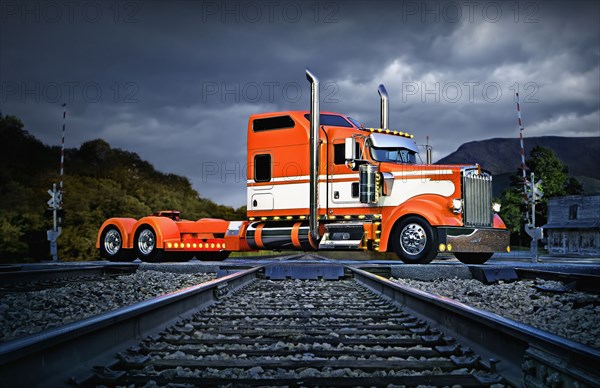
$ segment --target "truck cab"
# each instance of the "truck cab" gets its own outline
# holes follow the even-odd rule
[[[427,263],[440,252],[452,252],[463,261],[471,263],[484,262],[495,251],[508,249],[508,235],[499,216],[493,212],[491,197],[491,176],[476,165],[430,165],[421,160],[413,135],[388,128],[365,128],[348,116],[333,112],[320,112],[318,182],[318,214],[321,238],[318,244],[310,244],[307,221],[310,217],[309,190],[310,163],[309,158],[310,111],[290,111],[253,115],[248,121],[247,202],[250,246],[260,249],[294,249],[313,248],[321,250],[336,249],[394,251],[407,263]],[[253,238],[257,229],[261,232],[258,240]]]

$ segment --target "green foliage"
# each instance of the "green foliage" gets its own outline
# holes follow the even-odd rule
[[[526,163],[530,170],[534,172],[536,181],[542,178],[542,186],[544,194],[543,201],[547,202],[547,198],[564,195],[568,176],[568,168],[556,155],[552,150],[541,147],[534,147],[531,151],[530,156]]]
[[[542,200],[536,203],[536,226],[543,226],[547,221],[547,207],[548,199],[552,197],[580,194],[583,192],[582,186],[577,179],[568,176],[568,167],[556,155],[552,150],[537,145],[531,151],[526,163],[527,167],[534,172],[536,182],[542,180],[541,186],[543,194]],[[511,178],[511,186],[503,192],[501,200],[502,206],[501,215],[511,233],[511,243],[523,244],[528,242],[529,238],[524,232],[524,226],[526,219],[527,208],[524,199],[524,190],[521,170],[517,170]],[[527,172],[528,180],[531,172]]]
[[[59,257],[66,260],[94,260],[98,258],[95,246],[98,229],[104,220],[111,217],[125,217],[140,218],[155,211],[172,209],[181,211],[183,218],[194,220],[205,217],[229,219],[245,219],[246,207],[236,209],[220,205],[200,197],[187,178],[171,174],[164,174],[155,170],[151,164],[140,159],[137,154],[113,148],[102,139],[85,142],[79,149],[69,149],[65,151],[64,208],[63,231],[58,241]],[[49,246],[44,232],[52,227],[52,218],[46,207],[46,202],[49,198],[47,192],[58,179],[60,148],[46,146],[25,131],[19,119],[13,116],[0,116],[0,139],[6,152],[0,154],[0,261],[22,261],[29,257],[48,259]]]
[[[501,216],[507,227],[511,233],[516,233],[520,232],[522,223],[524,219],[523,214],[525,207],[523,197],[523,192],[518,192],[514,190],[506,190],[503,194],[501,201],[500,199],[501,206]]]
[[[28,248],[24,241],[24,236],[23,227],[16,222],[12,222],[4,216],[0,216],[0,246],[2,246],[6,256],[15,257]]]

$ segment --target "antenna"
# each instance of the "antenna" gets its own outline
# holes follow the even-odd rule
[[[427,164],[432,164],[432,148],[429,144],[429,135],[427,135],[426,138],[426,156]]]
[[[429,144],[429,135],[427,135],[426,138],[426,143],[425,145],[419,144],[418,147],[421,147],[425,149],[426,155],[426,159],[425,163],[429,165],[433,164],[432,163],[432,151],[433,147]]]

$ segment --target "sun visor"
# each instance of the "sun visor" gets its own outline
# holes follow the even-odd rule
[[[418,154],[418,147],[413,139],[400,136],[396,136],[387,134],[379,133],[373,133],[369,135],[370,140],[371,138],[372,145],[378,148],[402,148],[410,150]]]

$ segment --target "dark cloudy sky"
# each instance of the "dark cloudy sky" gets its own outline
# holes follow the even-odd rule
[[[424,144],[427,134],[434,147],[434,161],[448,154],[464,142],[499,137],[518,137],[514,99],[515,88],[521,90],[525,136],[600,136],[600,13],[597,1],[428,1],[368,2],[328,1],[102,1],[0,1],[0,111],[20,116],[27,129],[47,144],[59,145],[63,102],[68,104],[67,147],[77,147],[84,141],[102,137],[113,146],[136,152],[159,170],[188,176],[201,195],[235,207],[245,204],[245,147],[247,118],[252,113],[293,109],[308,109],[309,87],[303,71],[308,66],[321,78],[321,109],[349,114],[367,126],[379,126],[378,84],[385,83],[390,96],[390,127],[414,133],[418,144]]]

